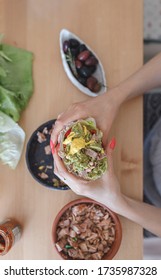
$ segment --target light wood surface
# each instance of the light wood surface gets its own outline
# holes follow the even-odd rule
[[[33,75],[34,79],[34,93],[27,108],[22,115],[20,124],[26,133],[26,139],[25,146],[20,163],[15,171],[10,170],[7,166],[0,165],[0,221],[9,216],[17,219],[23,227],[22,238],[3,259],[60,259],[53,247],[51,233],[52,224],[56,214],[66,203],[78,197],[71,191],[53,191],[42,186],[33,179],[27,169],[25,161],[25,152],[26,144],[34,130],[43,123],[53,118],[66,109],[71,103],[80,101],[89,98],[72,85],[65,74],[61,61],[59,49],[59,33],[62,28],[67,28],[84,40],[100,57],[104,66],[109,87],[113,87],[119,82],[127,77],[142,65],[142,55],[143,3],[139,0],[60,0],[0,0],[0,29],[5,35],[5,42],[32,51],[34,55]],[[143,132],[142,117],[142,98],[140,97],[123,104],[109,134],[117,138],[117,146],[114,157],[115,169],[120,181],[123,192],[133,198],[142,199],[142,136]],[[124,218],[120,217],[123,229],[123,240],[119,251],[114,259],[142,259],[142,228]]]

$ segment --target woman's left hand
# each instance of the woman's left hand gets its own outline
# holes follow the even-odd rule
[[[76,194],[88,197],[102,203],[114,211],[117,212],[117,208],[121,206],[121,205],[124,201],[123,195],[121,193],[120,189],[120,185],[114,173],[113,166],[113,161],[112,157],[113,147],[110,142],[107,148],[108,168],[107,172],[99,179],[98,179],[94,181],[87,181],[76,176],[68,172],[63,162],[59,156],[58,154],[58,150],[56,147],[54,154],[53,153],[54,161],[54,173],[73,190]]]

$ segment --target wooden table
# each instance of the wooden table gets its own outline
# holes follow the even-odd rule
[[[104,66],[109,87],[113,87],[132,73],[142,65],[142,39],[143,3],[139,0],[100,0],[21,0],[0,0],[0,22],[1,30],[5,35],[5,42],[32,51],[34,55],[33,73],[35,86],[33,95],[26,110],[22,113],[20,124],[26,133],[26,139],[25,146],[21,160],[16,170],[12,171],[6,166],[0,165],[0,221],[9,216],[17,219],[23,227],[22,238],[3,259],[60,259],[53,248],[51,234],[52,223],[58,211],[68,202],[78,197],[71,190],[65,191],[53,191],[42,186],[33,179],[28,171],[25,161],[25,152],[26,144],[32,133],[40,124],[54,118],[68,107],[71,103],[89,98],[72,85],[65,73],[62,66],[59,50],[59,33],[62,28],[67,28],[84,40],[100,57]],[[142,199],[142,136],[143,132],[142,117],[142,98],[140,97],[123,104],[111,130],[110,134],[117,138],[117,147],[114,158],[116,172],[120,180],[123,192],[133,198]],[[142,259],[142,228],[120,216],[123,229],[123,240],[119,251],[114,259]]]

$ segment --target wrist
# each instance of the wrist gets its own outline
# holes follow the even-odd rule
[[[117,87],[117,89],[119,93],[120,99],[122,103],[127,100],[128,100],[131,95],[133,90],[132,91],[132,87],[131,89],[129,84],[128,86],[128,82],[127,81],[120,83]]]
[[[118,86],[116,87],[115,87],[111,89],[109,89],[109,91],[104,95],[106,95],[106,99],[108,99],[108,103],[113,105],[112,106],[112,107],[118,109],[121,105],[126,99],[127,97],[127,93],[124,91]]]
[[[107,206],[109,209],[120,215],[124,216],[127,211],[128,207],[128,204],[125,197],[123,197],[125,196],[121,194],[119,195],[113,195],[112,198],[111,196],[109,201],[109,197],[104,196],[103,200],[101,201],[100,202]]]

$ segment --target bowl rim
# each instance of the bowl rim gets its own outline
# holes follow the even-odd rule
[[[53,222],[52,229],[52,239],[54,246],[55,249],[61,258],[62,259],[66,259],[62,256],[61,252],[58,251],[55,245],[56,241],[56,231],[57,225],[61,217],[68,208],[81,203],[93,203],[103,207],[104,208],[108,211],[113,220],[115,224],[115,241],[112,245],[111,248],[107,254],[104,254],[104,255],[101,260],[111,260],[115,256],[119,249],[121,244],[122,238],[122,226],[120,220],[118,216],[115,212],[111,210],[105,205],[95,200],[88,198],[79,198],[69,202],[61,208],[61,209],[57,214]]]

